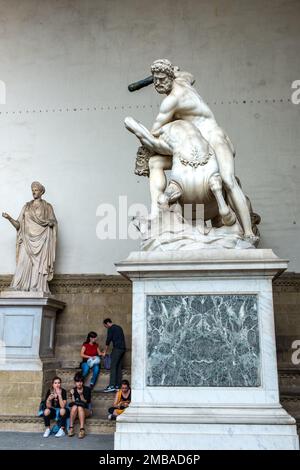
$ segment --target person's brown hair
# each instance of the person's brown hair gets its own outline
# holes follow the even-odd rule
[[[89,344],[90,342],[90,338],[97,338],[98,335],[97,334],[95,331],[90,331],[88,334],[86,339],[84,343],[82,344]]]
[[[84,379],[82,373],[78,372],[77,372],[74,377],[74,382],[76,382],[80,381],[84,382]]]
[[[123,381],[122,379],[121,385],[124,385],[128,386],[129,390],[131,388],[128,380],[124,379]]]
[[[62,381],[60,377],[56,376],[52,378],[51,384],[53,385],[53,384],[55,380],[59,380],[61,384]]]

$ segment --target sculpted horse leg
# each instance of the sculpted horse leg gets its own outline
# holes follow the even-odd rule
[[[224,225],[229,226],[233,225],[236,221],[236,215],[232,211],[225,201],[222,190],[222,180],[220,174],[213,174],[209,180],[209,186],[216,199],[218,206],[219,212],[222,218]]]
[[[149,178],[150,189],[151,199],[151,213],[150,218],[156,217],[159,213],[159,199],[163,196],[167,186],[167,180],[165,170],[171,169],[172,165],[172,160],[169,156],[155,155],[149,158],[149,169],[150,173]]]

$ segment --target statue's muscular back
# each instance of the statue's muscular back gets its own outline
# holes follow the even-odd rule
[[[186,81],[179,78],[174,80],[172,89],[171,94],[177,98],[177,103],[176,110],[174,116],[175,119],[181,119],[185,120],[194,121],[197,119],[197,123],[200,123],[207,119],[212,120],[216,125],[216,122],[213,113],[197,92],[194,87]]]

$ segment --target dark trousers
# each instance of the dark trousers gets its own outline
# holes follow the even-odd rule
[[[112,386],[116,386],[120,387],[121,386],[122,376],[122,368],[123,358],[125,353],[125,349],[121,349],[113,348],[111,355],[111,363],[110,376],[110,380],[109,385]]]
[[[51,419],[55,419],[56,417],[56,410],[53,408],[51,408],[50,413],[48,416],[43,415],[44,421],[46,427],[50,427],[50,423]],[[68,416],[67,409],[66,412],[64,416],[59,416],[58,420],[57,421],[57,425],[60,427],[65,427],[66,425],[66,420]]]
[[[115,407],[111,407],[108,409],[108,413],[111,415],[111,419],[114,420],[117,418],[115,417],[117,416],[113,415],[113,413],[116,408]]]

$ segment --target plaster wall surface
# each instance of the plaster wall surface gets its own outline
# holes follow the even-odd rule
[[[299,38],[300,3],[296,0],[201,0],[154,0],[150,2],[143,0],[44,0],[0,1],[0,79],[6,87],[6,103],[0,105],[0,211],[7,211],[17,218],[23,204],[31,198],[30,183],[39,179],[46,187],[45,199],[53,204],[59,223],[59,239],[56,273],[115,273],[114,262],[125,258],[129,252],[138,248],[138,241],[125,239],[101,240],[95,235],[100,217],[96,215],[99,204],[112,204],[116,209],[117,233],[119,229],[119,196],[127,196],[128,207],[136,202],[149,205],[148,180],[133,174],[137,141],[123,127],[124,116],[131,115],[151,127],[161,99],[151,86],[133,94],[128,92],[127,85],[148,75],[151,62],[156,58],[167,57],[182,68],[195,73],[197,90],[208,101],[220,124],[225,128],[237,148],[236,171],[257,212],[262,216],[260,247],[272,248],[279,257],[290,259],[289,271],[300,271],[300,174],[299,170],[300,142],[299,124],[300,106],[292,103],[292,82],[300,80],[299,53]],[[0,219],[0,274],[12,273],[15,265],[15,232],[5,219]]]

